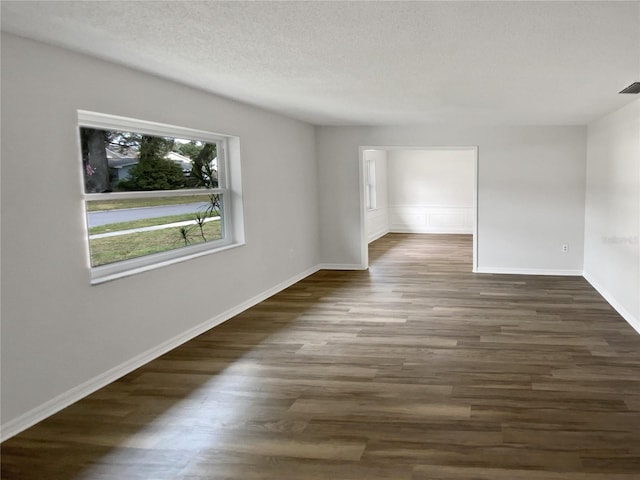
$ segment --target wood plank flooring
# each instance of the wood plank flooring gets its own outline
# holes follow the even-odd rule
[[[471,236],[389,234],[370,246],[371,269],[367,272],[321,271],[9,440],[2,445],[2,479],[195,480],[214,479],[473,480],[640,480],[640,337],[582,278],[471,274]]]

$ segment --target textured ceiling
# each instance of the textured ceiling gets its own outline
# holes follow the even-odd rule
[[[2,1],[2,30],[62,46],[318,124],[349,124],[370,125],[419,123],[584,124],[639,97],[617,95],[620,90],[640,78],[640,2],[239,2],[183,1],[24,2]]]

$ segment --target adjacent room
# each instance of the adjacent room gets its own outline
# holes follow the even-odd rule
[[[522,1],[484,2],[16,1],[1,1],[1,13],[1,455],[1,479],[151,479],[638,480],[640,468],[640,1]]]
[[[362,150],[363,180],[363,204],[366,212],[362,217],[366,240],[363,251],[367,249],[369,243],[389,233],[414,233],[448,235],[465,235],[469,237],[473,257],[472,270],[476,271],[477,197],[477,147],[432,147],[428,149],[405,148],[383,149],[366,148]]]

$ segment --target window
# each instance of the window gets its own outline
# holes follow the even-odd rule
[[[367,159],[365,163],[365,171],[366,179],[365,177],[366,189],[366,206],[368,210],[372,210],[376,209],[376,183],[375,160],[373,159]]]
[[[82,172],[92,283],[97,283],[228,248],[243,243],[242,210],[238,137],[229,136],[84,111],[79,111],[79,130]]]

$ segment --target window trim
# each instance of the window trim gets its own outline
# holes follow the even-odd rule
[[[372,211],[377,210],[377,194],[376,171],[376,166],[375,159],[366,159],[366,175],[365,180],[366,196],[365,194],[366,202],[366,206],[368,211]]]
[[[82,157],[80,145],[80,128],[85,127],[108,130],[130,131],[143,134],[187,139],[217,144],[218,170],[219,187],[208,189],[192,189],[95,193],[85,193],[82,186],[83,210],[85,222],[87,264],[91,274],[91,284],[94,285],[222,251],[244,245],[244,222],[242,201],[241,170],[238,137],[153,122],[82,110],[78,110],[77,137],[80,167],[81,185],[85,186],[82,170]],[[222,194],[221,230],[223,238],[193,245],[186,246],[94,267],[91,263],[91,258],[87,210],[87,201],[111,199],[151,198],[163,196],[185,196],[197,194],[217,194]]]

